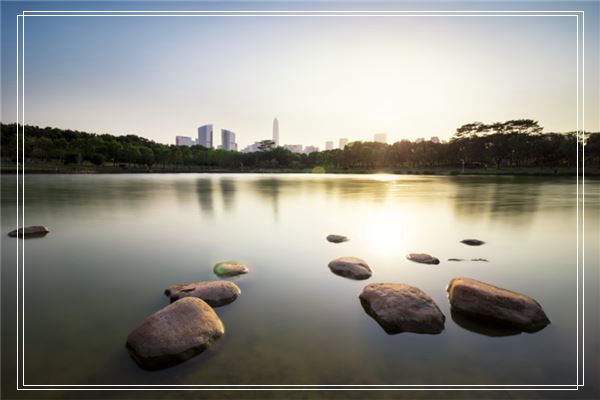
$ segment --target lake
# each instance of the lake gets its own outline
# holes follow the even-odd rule
[[[17,344],[15,335],[6,325],[14,322],[17,242],[24,244],[24,376],[26,384],[49,385],[233,385],[567,385],[576,384],[576,295],[577,219],[575,178],[516,177],[269,174],[127,174],[119,175],[28,175],[25,179],[25,225],[45,224],[52,230],[45,238],[20,240],[5,235],[16,226],[16,176],[2,175],[2,248],[3,340]],[[215,309],[225,325],[225,336],[206,352],[173,368],[150,372],[140,369],[126,352],[125,343],[128,333],[147,316],[170,303],[162,291],[172,284],[215,279],[212,266],[223,259],[246,262],[251,273],[231,279],[241,288],[242,294],[234,303]],[[540,332],[515,334],[468,322],[451,313],[444,287],[457,276],[470,277],[532,296],[541,304],[552,323]],[[440,335],[404,333],[389,336],[363,309],[357,296],[365,285],[376,282],[399,282],[418,287],[430,295],[446,316],[445,329]],[[586,186],[586,279],[597,282],[600,181],[587,181]],[[355,281],[332,274],[327,263],[340,256],[357,256],[369,262],[374,275],[367,281]],[[440,258],[440,265],[415,264],[404,257],[411,252],[426,252]],[[586,345],[597,346],[598,318],[588,314]],[[324,239],[330,232],[348,235],[351,241],[334,245]],[[460,240],[473,237],[487,241],[482,247],[461,245]],[[490,262],[448,262],[448,258],[481,258]]]

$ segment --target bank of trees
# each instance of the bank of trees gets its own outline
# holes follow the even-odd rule
[[[577,149],[580,148],[580,159],[585,155],[586,164],[600,166],[600,133],[585,134],[585,151],[581,152],[582,146],[578,146],[576,133],[542,133],[542,129],[535,120],[513,120],[501,123],[486,124],[477,122],[460,126],[448,142],[438,143],[429,141],[413,142],[403,140],[390,145],[376,142],[354,142],[347,144],[345,148],[307,154],[297,154],[280,147],[262,146],[259,152],[243,153],[194,146],[188,147],[162,144],[134,135],[116,136],[33,126],[24,126],[25,139],[24,150],[26,159],[67,164],[91,163],[97,165],[110,164],[124,168],[146,166],[155,168],[192,166],[229,169],[254,168],[284,168],[299,169],[319,166],[333,168],[399,168],[458,167],[464,163],[466,167],[504,168],[509,167],[575,167],[577,160]],[[17,152],[17,128],[15,124],[1,124],[2,156],[4,160],[15,160]]]

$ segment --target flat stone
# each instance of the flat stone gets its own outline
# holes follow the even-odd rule
[[[362,259],[354,257],[341,257],[329,262],[328,265],[331,271],[337,275],[356,280],[362,280],[370,278],[372,276],[372,272],[368,264]]]
[[[440,263],[439,259],[428,254],[422,253],[410,253],[410,254],[406,256],[406,258],[414,262],[426,264],[438,264]]]
[[[445,317],[431,297],[419,289],[405,284],[393,283],[376,283],[365,286],[359,297],[365,311],[378,322],[381,327],[389,334],[405,332],[437,334],[444,330]]]
[[[332,234],[331,234],[326,237],[326,238],[329,242],[336,243],[340,243],[348,241],[350,239],[347,237],[342,235]]]
[[[479,246],[485,243],[485,242],[478,239],[465,239],[461,241],[461,243],[472,246]]]
[[[249,271],[248,267],[244,264],[232,261],[227,261],[221,262],[215,265],[213,270],[216,275],[221,276],[234,276],[248,273]]]
[[[455,262],[469,261],[478,262],[489,262],[487,259],[483,258],[474,258],[469,260],[465,259],[455,258],[449,258],[448,261]]]
[[[220,319],[211,307],[201,299],[193,297],[186,297],[167,306],[144,319],[141,324],[132,331],[127,339],[126,346],[132,357],[142,368],[150,370],[162,369],[185,361],[201,353],[224,334],[224,327]]]
[[[230,303],[237,299],[241,293],[240,288],[233,282],[222,280],[210,281],[194,282],[185,284],[173,285],[165,290],[165,295],[170,297],[171,303],[186,297],[196,297],[202,299],[212,307],[219,307]]]
[[[448,297],[452,310],[477,320],[520,329],[527,332],[535,332],[547,326],[550,322],[539,303],[530,297],[469,278],[453,278],[447,287]]]
[[[31,226],[14,230],[8,233],[8,236],[13,237],[19,237],[23,238],[34,237],[40,237],[44,236],[49,233],[49,229],[43,225],[37,226]]]

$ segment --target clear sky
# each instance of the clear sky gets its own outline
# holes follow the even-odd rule
[[[25,123],[102,133],[135,134],[165,143],[174,143],[175,135],[194,136],[199,125],[210,123],[236,132],[240,147],[270,136],[273,118],[279,118],[281,144],[323,145],[329,139],[372,140],[375,132],[387,132],[389,141],[434,136],[447,139],[459,125],[473,121],[492,122],[518,118],[535,118],[548,131],[568,131],[576,129],[576,17],[338,17],[27,17],[25,29]],[[15,15],[18,10],[130,9],[246,10],[267,9],[367,9],[362,3],[291,3],[283,5],[272,3],[179,3],[144,2],[95,4],[75,2],[2,4],[2,122],[16,121],[15,46]],[[586,99],[586,130],[598,130],[598,3],[437,3],[419,7],[412,3],[369,4],[370,9],[505,9],[586,10]]]

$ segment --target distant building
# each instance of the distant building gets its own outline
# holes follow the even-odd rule
[[[275,144],[275,148],[279,146],[279,125],[278,120],[276,117],[273,122],[273,130],[272,135],[273,139],[272,139]]]
[[[415,141],[415,143],[420,143],[424,142],[424,138],[420,137],[422,138],[417,138]]]
[[[210,124],[208,125],[204,125],[199,127],[198,130],[198,137],[197,144],[203,146],[207,148],[213,148],[213,126],[214,125]]]
[[[374,141],[380,143],[387,143],[387,134],[385,133],[377,133],[375,134],[374,135]]]
[[[343,150],[348,142],[348,139],[346,138],[340,138],[339,141],[339,148]]]
[[[194,140],[190,137],[184,136],[176,136],[176,145],[179,146],[191,146],[195,144]]]
[[[257,141],[252,144],[245,147],[242,151],[244,153],[250,153],[254,152],[259,151],[259,146],[260,142]]]
[[[225,129],[221,129],[221,141],[222,143],[221,148],[224,150],[233,151],[237,151],[237,144],[235,141],[235,133],[231,131]]]
[[[288,150],[294,153],[302,153],[303,151],[303,146],[300,144],[296,144],[298,145],[284,145],[283,147]]]
[[[305,146],[304,151],[305,154],[309,154],[314,152],[318,152],[319,150],[320,149],[316,146],[308,145],[310,146]]]
[[[334,142],[332,141],[326,141],[325,145],[325,149],[328,150],[333,150],[334,146]]]
[[[440,139],[436,136],[432,136],[430,139],[431,142],[436,143],[440,143]]]

